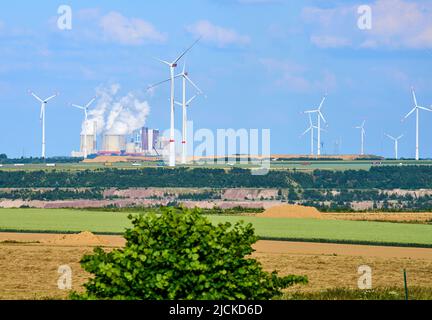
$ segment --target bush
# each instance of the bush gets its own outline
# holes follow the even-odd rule
[[[156,216],[155,212],[146,215],[130,216],[134,227],[125,231],[127,243],[124,249],[117,249],[107,253],[100,248],[95,249],[94,254],[84,256],[81,262],[84,269],[95,276],[84,285],[87,292],[81,295],[74,293],[71,298],[80,299],[117,299],[148,300],[230,300],[269,299],[283,294],[281,290],[297,283],[307,283],[307,277],[292,275],[280,278],[275,271],[270,274],[264,271],[260,263],[249,257],[253,250],[251,245],[257,241],[252,225],[240,223],[233,226],[229,223],[214,225],[197,210],[181,208],[162,208],[162,213]]]

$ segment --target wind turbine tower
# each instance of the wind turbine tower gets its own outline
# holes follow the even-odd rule
[[[318,138],[317,145],[318,143],[317,155],[320,156],[321,154],[321,119],[325,124],[326,122],[326,120],[323,115],[321,111],[322,108],[325,101],[327,97],[327,95],[325,95],[322,100],[318,108],[313,110],[307,111],[304,113],[308,114],[312,114],[316,113],[317,114],[318,122],[317,128],[318,132]]]
[[[174,108],[175,102],[175,69],[178,65],[178,63],[186,54],[189,51],[199,42],[201,38],[197,39],[191,46],[178,56],[174,61],[170,62],[159,59],[156,59],[169,67],[170,75],[171,88],[170,93],[170,130],[169,153],[169,167],[175,167],[176,163],[175,137],[175,112]],[[150,87],[150,88],[155,87],[155,85]]]
[[[312,120],[311,113],[308,113],[309,121],[309,126],[306,130],[301,136],[303,136],[310,132],[310,149],[311,147],[310,155],[313,156],[314,154],[314,131],[315,127],[313,124]]]
[[[42,159],[46,159],[46,146],[45,125],[45,116],[47,103],[51,100],[58,96],[58,93],[55,94],[45,99],[42,99],[33,92],[29,90],[29,94],[31,95],[37,100],[41,103],[40,116],[40,118],[42,122],[42,150],[41,155]]]
[[[186,165],[187,161],[187,149],[188,151],[187,144],[187,110],[198,95],[195,95],[187,101],[186,93],[187,81],[198,91],[198,94],[203,94],[202,90],[190,79],[189,74],[186,70],[186,64],[184,64],[182,73],[177,76],[182,77],[183,90],[182,93],[182,103],[175,102],[177,105],[182,106],[182,158],[181,163]]]
[[[399,140],[403,138],[404,135],[400,135],[400,136],[396,138],[390,135],[386,134],[386,136],[390,139],[394,141],[394,147],[395,155],[395,159],[397,160],[399,159],[398,152]]]
[[[414,88],[412,88],[412,92],[414,103],[414,107],[402,120],[402,121],[406,120],[409,116],[415,112],[416,112],[416,158],[417,162],[420,158],[419,151],[419,111],[422,110],[432,112],[432,110],[418,105],[416,96]]]
[[[354,128],[359,129],[360,129],[361,137],[361,151],[360,155],[364,155],[365,154],[364,150],[365,134],[366,136],[365,125],[366,121],[363,121],[362,125]]]
[[[83,146],[84,158],[86,159],[88,155],[87,140],[88,119],[88,110],[91,105],[96,99],[97,98],[93,98],[84,106],[73,104],[71,105],[74,107],[80,109],[84,111],[84,142]],[[95,134],[96,136],[96,131]]]

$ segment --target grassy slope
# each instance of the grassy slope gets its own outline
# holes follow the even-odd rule
[[[252,223],[260,237],[270,238],[312,240],[320,240],[334,242],[372,243],[401,244],[412,244],[432,246],[432,225],[400,224],[376,222],[296,219],[282,219],[228,216],[210,216],[211,220],[216,223],[229,221],[233,223],[240,220]],[[5,230],[78,232],[86,230],[94,232],[111,233],[122,233],[125,227],[129,227],[128,213],[90,212],[69,210],[7,209],[0,209],[0,229]]]

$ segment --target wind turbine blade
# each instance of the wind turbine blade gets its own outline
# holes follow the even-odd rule
[[[323,115],[319,110],[318,113],[321,118],[324,122],[325,124],[327,122]]]
[[[70,105],[76,108],[84,110],[85,108],[79,105],[73,104]]]
[[[424,107],[418,106],[418,108],[426,111],[432,112],[432,110]]]
[[[203,94],[202,90],[186,75],[184,75],[184,76],[193,87],[201,94]]]
[[[177,101],[174,102],[176,105],[183,106],[183,104]]]
[[[171,78],[168,79],[163,81],[150,85],[147,87],[147,91],[156,87],[164,83],[171,81]],[[175,79],[182,76],[181,74],[174,76],[174,80]]]
[[[415,107],[402,119],[404,120],[408,118],[412,113],[416,111],[417,107]]]
[[[48,97],[50,98],[45,99],[44,103],[45,102],[48,102],[54,98],[58,96],[58,94],[55,94],[55,95]]]
[[[317,126],[313,126],[313,128],[318,130],[318,129],[323,132],[327,132],[328,131],[322,128],[318,128]]]
[[[301,137],[305,135],[312,130],[312,127],[309,127],[306,131],[302,133]]]
[[[416,108],[418,105],[417,100],[415,92],[414,87],[412,87],[412,93]]]
[[[326,96],[324,96],[319,106],[318,110],[322,110],[321,109],[326,99]]]
[[[43,101],[41,106],[40,113],[40,120],[42,120],[43,116],[44,106]]]
[[[169,66],[171,66],[171,63],[168,62],[164,60],[162,60],[158,58],[153,58],[156,60]]]
[[[397,139],[398,140],[402,139],[404,136],[404,134],[400,135]]]
[[[93,98],[86,104],[85,108],[88,108],[95,102],[96,98],[95,96],[94,98]]]
[[[186,104],[188,106],[194,101],[197,96],[196,94],[195,96],[193,96],[190,100],[189,98],[189,102],[188,100]]]
[[[40,102],[43,103],[44,101],[38,96],[34,93],[32,92],[29,93]]]
[[[175,64],[188,52],[200,41],[202,37],[199,38],[187,49],[175,60],[174,61],[172,64]]]
[[[392,140],[396,140],[395,139],[393,136],[386,134],[385,135]]]
[[[171,81],[171,78],[168,79],[154,84],[148,86],[147,89],[148,90],[149,90],[158,86],[164,83]]]
[[[303,113],[308,114],[315,113],[319,111],[317,110],[308,110],[310,111],[306,111]]]
[[[313,126],[313,125],[311,113],[308,113],[309,119],[309,123],[312,128]]]

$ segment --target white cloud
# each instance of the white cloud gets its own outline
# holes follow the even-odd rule
[[[149,41],[156,42],[163,42],[167,38],[161,33],[150,23],[144,20],[135,18],[128,18],[117,12],[110,12],[102,17],[99,24],[102,29],[104,37],[108,40],[127,45],[137,45],[145,43]]]
[[[357,28],[357,21],[359,17],[357,10],[357,6],[351,5],[341,6],[334,8],[323,9],[315,7],[308,7],[303,10],[303,20],[312,25],[311,42],[320,47],[345,47],[347,46],[369,48],[378,48],[382,47],[394,49],[395,48],[432,48],[432,3],[424,1],[390,0],[376,0],[370,4],[372,11],[372,30],[361,30]]]
[[[225,47],[231,45],[238,45],[243,46],[248,44],[251,42],[250,37],[245,35],[241,35],[234,30],[215,25],[209,21],[205,20],[201,20],[192,25],[188,26],[187,31],[191,33],[197,37],[202,37],[203,41],[214,44],[219,47]]]
[[[319,36],[311,36],[311,42],[317,46],[323,48],[333,48],[350,46],[351,44],[351,40],[341,37],[325,35],[321,35]]]

